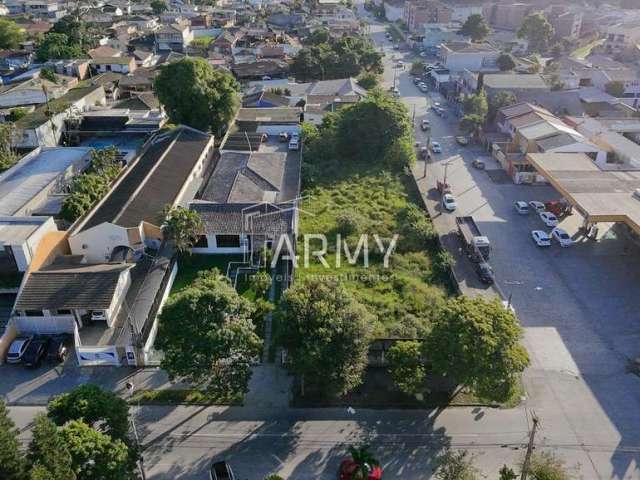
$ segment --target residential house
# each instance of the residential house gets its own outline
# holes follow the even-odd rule
[[[69,60],[50,60],[44,63],[45,67],[53,70],[56,74],[71,77],[75,77],[79,80],[83,80],[88,76],[90,65],[89,61],[80,59],[73,59]]]
[[[534,9],[534,5],[527,3],[492,3],[483,5],[483,16],[491,26],[500,29],[515,31],[519,29],[525,17],[531,13]]]
[[[469,16],[474,15],[482,15],[483,11],[482,6],[476,5],[453,4],[448,7],[451,9],[451,21],[456,23],[463,24],[467,20]]]
[[[145,247],[158,249],[163,239],[161,228],[163,221],[163,210],[166,205],[185,205],[191,200],[198,189],[213,154],[213,137],[188,127],[182,126],[155,137],[119,178],[109,193],[84,218],[77,222],[70,234],[69,241],[72,254],[83,255],[89,263],[109,262],[114,255],[123,250],[128,251],[136,258],[143,257]]]
[[[255,80],[269,80],[273,78],[281,78],[285,77],[289,70],[289,66],[287,62],[277,60],[268,59],[252,62],[234,64],[231,68],[231,70],[238,80],[244,81]]]
[[[119,81],[120,96],[126,97],[135,93],[152,92],[153,90],[153,85],[155,78],[159,72],[156,68],[137,68],[134,72],[124,76]]]
[[[461,92],[467,95],[471,95],[477,92],[479,87],[483,88],[488,98],[492,98],[499,93],[503,91],[507,91],[513,93],[520,101],[529,101],[530,98],[547,94],[552,90],[541,74],[495,73],[485,73],[479,74],[465,70],[460,75],[458,79],[458,83]]]
[[[88,51],[88,54],[91,59],[121,57],[122,55],[122,51],[106,46],[100,46],[95,48]]]
[[[228,31],[223,31],[214,41],[210,43],[209,48],[213,52],[222,54],[227,55],[232,55],[235,47],[238,40],[237,36]]]
[[[223,150],[215,168],[204,190],[201,198],[192,202],[190,208],[198,212],[203,220],[205,228],[203,234],[193,248],[193,253],[222,254],[260,252],[264,245],[270,248],[274,247],[281,235],[294,236],[297,212],[292,208],[297,197],[299,185],[299,158],[286,152],[243,152]]]
[[[613,54],[622,53],[640,43],[640,26],[635,23],[631,23],[629,24],[619,24],[611,26],[606,30],[606,37],[603,46],[604,51],[609,54]]]
[[[97,73],[101,73],[112,72],[121,73],[126,75],[135,71],[137,67],[136,61],[133,56],[127,56],[125,57],[114,57],[94,58],[91,63]]]
[[[283,107],[287,107],[290,105],[290,101],[283,96],[266,90],[262,90],[255,93],[245,95],[242,100],[242,107],[247,108],[264,108]]]
[[[300,133],[303,116],[301,107],[277,107],[275,108],[240,108],[236,117],[235,122],[238,127],[241,131],[251,131],[259,133],[266,133],[267,135],[276,136],[281,132],[294,133]]]
[[[545,16],[554,28],[555,32],[555,37],[558,39],[566,38],[571,39],[576,39],[580,37],[583,17],[583,13],[580,11],[572,11],[563,5],[552,5]]]
[[[67,194],[67,187],[74,176],[87,168],[90,163],[90,148],[82,147],[37,147],[23,157],[14,165],[0,175],[0,216],[22,217],[55,215],[59,213],[63,201]]]
[[[63,132],[64,122],[70,115],[86,110],[89,106],[102,105],[106,104],[106,97],[105,90],[102,85],[91,85],[73,88],[64,95],[55,100],[49,102],[49,108],[45,105],[38,108],[33,112],[21,118],[14,123],[15,132],[12,141],[14,148],[35,148],[39,146],[57,146]],[[47,114],[48,108],[58,112],[51,116]]]
[[[56,232],[58,229],[52,217],[40,216],[0,216],[0,276],[2,288],[18,288],[24,274],[28,269],[42,239],[48,232]]]
[[[446,24],[450,22],[452,18],[452,9],[437,0],[414,0],[405,2],[403,9],[403,20],[410,32],[415,33],[422,30],[426,24]]]
[[[595,161],[606,161],[606,154],[605,150],[591,142],[583,135],[544,108],[526,103],[520,103],[502,109],[497,113],[496,123],[500,131],[508,135],[510,140],[501,145],[494,143],[492,147],[492,153],[494,157],[512,178],[515,183],[534,183],[544,181],[536,172],[527,159],[526,155],[532,153],[583,153],[588,155]]]
[[[461,72],[466,69],[473,72],[488,71],[497,71],[496,61],[500,55],[500,51],[488,44],[482,43],[451,42],[440,45],[439,57],[444,67],[452,72],[456,73]]]
[[[0,64],[9,69],[15,70],[27,68],[30,66],[34,58],[34,54],[32,51],[22,50],[0,50]]]
[[[60,77],[57,83],[40,78],[36,78],[17,84],[8,86],[0,90],[0,108],[4,108],[45,104],[46,102],[60,97],[65,94],[78,83],[77,79],[73,77]]]
[[[189,26],[182,24],[175,23],[168,25],[163,25],[154,31],[155,45],[156,51],[170,51],[185,52],[190,43],[193,41],[194,35]]]
[[[441,44],[447,43],[464,41],[470,43],[470,40],[458,34],[460,26],[452,24],[426,24],[424,27],[423,47],[431,52],[437,52]]]

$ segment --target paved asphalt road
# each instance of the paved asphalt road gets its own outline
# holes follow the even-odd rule
[[[342,409],[143,407],[134,411],[145,449],[147,479],[207,479],[206,469],[212,460],[225,458],[233,464],[239,480],[261,480],[267,473],[277,473],[291,480],[332,479],[348,444],[367,441],[384,464],[385,478],[428,479],[436,452],[444,446],[467,449],[477,456],[477,463],[489,478],[496,478],[500,466],[519,462],[534,410],[543,424],[537,439],[539,448],[554,450],[565,457],[570,465],[578,465],[583,479],[639,479],[640,439],[640,379],[625,372],[626,357],[637,356],[640,337],[638,327],[640,268],[637,249],[630,252],[622,239],[611,236],[598,243],[580,243],[565,251],[556,246],[541,252],[529,241],[529,230],[542,226],[534,216],[514,217],[511,206],[514,199],[546,199],[558,196],[548,187],[528,187],[493,183],[485,173],[471,169],[470,162],[479,153],[471,148],[461,149],[454,143],[455,121],[432,118],[434,138],[443,143],[444,153],[429,167],[428,182],[443,175],[443,163],[453,158],[448,171],[461,214],[473,214],[494,245],[492,261],[501,289],[513,295],[513,303],[525,328],[525,342],[533,360],[524,377],[528,397],[520,407],[508,410],[460,408],[431,411],[359,410],[352,414]],[[398,77],[402,98],[412,110],[414,104],[418,121],[427,114],[427,101],[404,72]],[[10,412],[28,440],[28,423],[40,407],[12,407]],[[371,35],[377,43],[385,43],[382,25],[371,25]],[[387,46],[385,81],[392,82],[391,56],[395,53]],[[435,218],[439,228],[454,227],[449,213]],[[472,288],[477,288],[472,277],[461,279]]]

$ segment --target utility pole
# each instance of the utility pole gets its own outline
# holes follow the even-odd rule
[[[450,165],[450,161],[449,161],[444,164],[444,177],[443,182],[446,186],[447,184],[447,176],[448,166]]]
[[[530,461],[534,446],[534,442],[536,431],[538,427],[539,421],[536,415],[534,413],[532,417],[533,424],[525,457],[522,468],[521,480],[527,480],[528,471],[530,466]]]
[[[413,107],[413,109],[412,122],[415,128],[416,107],[416,105],[414,102]]]
[[[426,178],[427,174],[427,167],[428,161],[430,157],[430,149],[429,151],[430,145],[430,141],[431,143],[430,137],[430,133],[427,138],[427,145],[426,143],[427,151],[427,155],[425,159],[424,160],[424,168],[423,177]]]

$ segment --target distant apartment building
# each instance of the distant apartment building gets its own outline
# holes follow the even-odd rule
[[[611,26],[607,29],[605,43],[603,45],[605,52],[613,54],[622,52],[640,43],[640,25],[634,24],[619,24]]]
[[[582,12],[576,12],[568,11],[565,6],[557,5],[553,5],[546,14],[548,20],[554,28],[556,38],[567,38],[574,39],[580,37],[583,18]]]
[[[525,17],[533,11],[534,7],[530,4],[518,3],[503,4],[494,3],[483,6],[483,15],[490,25],[498,29],[513,30],[519,29]]]
[[[435,24],[450,23],[452,16],[452,10],[448,7],[437,1],[426,1],[412,1],[405,3],[403,10],[403,20],[407,26],[408,30],[413,33],[422,30],[425,24]]]

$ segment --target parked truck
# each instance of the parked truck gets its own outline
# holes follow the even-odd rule
[[[472,216],[457,216],[456,221],[459,235],[464,245],[468,255],[472,261],[477,263],[487,261],[489,258],[491,247],[488,237],[482,235]]]

